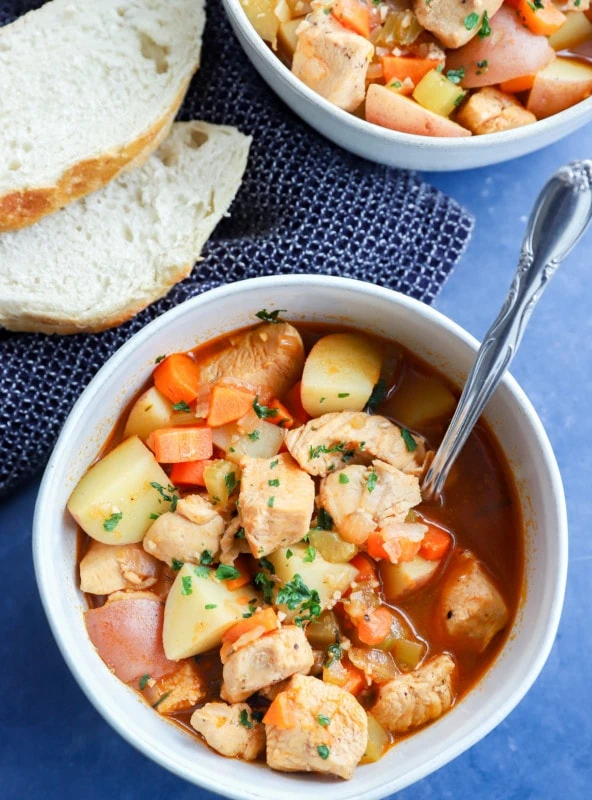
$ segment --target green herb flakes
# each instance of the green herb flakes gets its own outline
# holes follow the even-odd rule
[[[268,485],[274,487],[279,487],[280,483],[280,480],[276,478],[277,479],[272,479],[268,480]]]
[[[233,471],[226,474],[224,479],[225,485],[229,495],[231,494],[236,487],[238,483],[236,477],[236,473]]]
[[[170,484],[166,488],[156,482],[151,482],[150,484],[159,494],[163,500],[171,503],[170,509],[173,513],[176,509],[177,503],[179,499],[176,488]]]
[[[154,363],[157,364],[158,364],[163,361],[166,357],[165,353],[156,357]]]
[[[256,317],[265,322],[274,324],[280,322],[279,318],[279,314],[283,312],[287,312],[287,309],[278,309],[271,312],[266,312],[268,310],[264,309],[260,311],[255,313]]]
[[[172,561],[172,567],[173,571],[178,571],[183,567],[184,563],[185,562],[173,558]]]
[[[236,579],[241,577],[241,573],[234,567],[229,565],[221,564],[217,568],[215,574],[217,579],[221,581],[226,580],[231,580]]]
[[[409,431],[409,430],[405,428],[401,428],[401,435],[405,443],[406,447],[409,452],[414,452],[417,447],[417,443]]]
[[[241,709],[239,716],[239,723],[243,726],[248,729],[253,729],[253,724],[248,717],[248,713],[246,709]]]
[[[121,520],[123,516],[122,512],[115,512],[117,513],[112,513],[110,517],[104,520],[103,527],[106,531],[111,532],[115,530],[118,524]]]
[[[326,727],[330,725],[331,719],[327,716],[323,714],[319,714],[317,717],[318,724],[322,726],[322,727]]]
[[[373,469],[368,475],[366,480],[367,484],[367,489],[369,493],[372,493],[376,487],[378,480],[378,476],[375,470]]]
[[[339,475],[339,483],[342,484],[347,484],[349,483],[349,479],[347,475],[343,472],[342,471]]]
[[[387,393],[386,382],[383,378],[380,378],[374,387],[370,397],[366,405],[365,409],[368,413],[372,413],[383,403],[386,398]]]
[[[192,594],[192,580],[191,576],[183,576],[182,579],[181,595],[188,596]]]
[[[185,412],[187,412],[186,413],[191,411],[190,407],[185,401],[181,401],[172,405],[174,411]]]
[[[250,433],[247,434],[248,438],[252,441],[258,441],[260,438],[260,434],[259,430],[255,429]]]
[[[456,70],[450,70],[446,73],[446,77],[450,82],[454,84],[458,84],[462,81],[465,76],[465,68],[462,66]]]
[[[210,569],[207,567],[202,565],[194,567],[194,572],[197,577],[202,578],[208,578],[210,574]]]
[[[149,680],[150,680],[150,675],[148,674],[143,674],[139,681],[139,687],[141,691],[143,691],[147,685]]]
[[[287,549],[286,554],[286,559],[288,560],[293,557],[294,554],[292,550],[291,549]]]
[[[265,572],[259,572],[255,574],[254,580],[255,584],[261,588],[263,601],[271,605],[274,601],[274,590],[275,584]]]
[[[474,12],[465,17],[464,21],[464,25],[466,29],[470,31],[476,28],[479,23],[479,14]]]
[[[171,692],[169,691],[165,693],[152,705],[154,709],[158,707],[164,700],[170,696]]]
[[[342,649],[340,643],[336,642],[337,643],[332,644],[327,647],[327,653],[325,662],[324,666],[329,667],[335,662],[341,660],[342,654]]]
[[[338,393],[338,398],[342,399],[350,396],[350,393],[348,392],[344,392],[346,393]]]
[[[210,551],[206,549],[201,553],[200,558],[200,565],[209,565],[213,564],[213,555]]]
[[[264,405],[259,404],[257,395],[253,401],[253,408],[256,414],[260,419],[273,418],[277,417],[280,411],[276,408],[270,408]]]
[[[323,508],[320,508],[317,515],[317,527],[323,530],[333,530],[333,526],[334,524],[333,519],[329,513]]]
[[[270,508],[274,508],[275,496],[270,496],[267,502],[267,506]]]
[[[280,460],[276,459],[270,463],[269,468],[272,469],[278,466],[279,461]]]
[[[489,17],[488,12],[484,11],[482,19],[482,23],[478,33],[479,38],[483,39],[484,38],[491,35],[491,29]],[[537,0],[535,0],[536,4]]]
[[[327,760],[329,757],[330,753],[330,749],[325,745],[318,745],[317,747],[317,751],[319,755],[323,760]]]
[[[153,512],[149,514],[149,519],[153,520],[157,520],[158,519],[160,515]]]
[[[217,608],[217,604],[213,604],[209,603],[211,604],[206,604],[205,607],[206,610],[211,610]]]
[[[233,537],[236,539],[245,539],[246,537],[244,527],[240,527]]]
[[[306,549],[306,554],[303,559],[303,562],[310,563],[314,562],[316,555],[316,549],[312,545],[308,545]]]
[[[263,557],[259,559],[259,563],[263,569],[265,569],[271,574],[275,574],[275,569],[273,564],[267,558]]]

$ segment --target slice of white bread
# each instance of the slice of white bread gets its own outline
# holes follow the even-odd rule
[[[21,230],[0,234],[0,326],[16,331],[58,333],[97,332],[122,323],[162,295],[190,273],[202,247],[230,205],[240,185],[247,160],[251,139],[233,128],[198,122],[174,123],[170,137],[136,171],[126,171],[102,189]]]
[[[200,58],[202,32],[205,19],[204,0],[53,0],[0,29],[0,231],[19,229],[107,183],[129,164],[137,165],[155,149],[166,136]]]

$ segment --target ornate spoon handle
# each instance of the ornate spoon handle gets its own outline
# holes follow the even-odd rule
[[[592,160],[586,160],[573,163],[562,168],[548,181],[537,200],[530,217],[516,273],[501,311],[484,338],[466,383],[451,423],[424,478],[422,492],[424,499],[434,501],[439,498],[450,469],[482,412],[516,353],[532,311],[559,265],[579,240],[592,220]]]

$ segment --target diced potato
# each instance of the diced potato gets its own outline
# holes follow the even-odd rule
[[[391,743],[391,738],[390,734],[371,714],[367,712],[368,722],[368,743],[364,754],[360,763],[373,763],[378,761],[384,754]]]
[[[237,485],[240,479],[240,469],[237,464],[224,460],[214,460],[206,466],[203,473],[205,485],[211,500],[216,505],[225,505],[228,501],[232,492]]]
[[[141,541],[152,523],[151,514],[159,514],[170,510],[171,501],[164,499],[163,494],[172,498],[172,490],[168,489],[170,480],[150,451],[136,435],[125,440],[90,469],[81,479],[72,493],[66,506],[76,521],[90,537],[106,544],[126,544]],[[153,482],[162,487],[162,491],[152,487]]]
[[[278,40],[285,53],[291,57],[292,57],[296,49],[298,41],[296,32],[303,20],[303,18],[298,18],[280,24],[278,32]]]
[[[334,595],[345,591],[357,576],[358,572],[355,567],[348,563],[333,564],[326,561],[317,551],[312,561],[304,561],[308,558],[306,544],[297,544],[287,548],[282,548],[269,555],[269,559],[272,563],[279,579],[284,583],[292,581],[295,575],[299,574],[308,588],[318,592],[321,606],[324,610],[335,602]],[[283,606],[279,606],[280,610],[284,611],[290,620],[298,614],[298,610],[289,610]],[[289,558],[288,552],[293,553]]]
[[[362,334],[341,333],[327,335],[316,342],[306,360],[302,376],[301,397],[303,407],[311,416],[316,417],[326,413],[347,410],[361,411],[365,406],[380,375],[382,355],[376,344]]]
[[[164,650],[168,659],[177,660],[198,654],[220,645],[223,633],[233,624],[242,618],[248,609],[248,600],[257,599],[257,595],[249,585],[231,592],[223,582],[215,579],[215,569],[206,570],[187,563],[180,569],[167,597],[164,615],[163,638]]]
[[[123,436],[125,438],[135,435],[145,441],[152,432],[163,428],[188,424],[196,425],[196,416],[191,412],[175,411],[170,401],[155,388],[151,387],[136,400],[129,414]]]
[[[458,106],[464,97],[465,93],[462,88],[434,69],[427,73],[416,86],[413,95],[414,99],[424,107],[433,112],[446,117]]]
[[[528,99],[527,108],[539,119],[547,118],[578,103],[592,94],[592,64],[577,59],[558,57],[550,65],[536,74],[535,80]]]
[[[411,374],[403,381],[401,385],[389,399],[384,408],[386,413],[402,424],[414,429],[436,418],[451,416],[457,404],[457,399],[448,387],[436,378]]]
[[[423,642],[415,640],[400,639],[396,641],[393,650],[394,656],[397,666],[404,671],[410,671],[416,669],[422,660],[426,651],[426,647]]]
[[[244,456],[255,458],[271,458],[279,452],[285,436],[285,430],[277,425],[272,424],[258,418],[254,411],[248,414],[236,423],[232,423],[212,430],[213,443],[225,451],[227,460],[238,464]]]
[[[341,563],[350,561],[357,554],[358,550],[357,545],[344,541],[338,533],[334,531],[315,530],[310,533],[309,538],[310,542],[325,560],[331,563]]]
[[[380,561],[380,572],[383,584],[383,589],[385,597],[389,602],[393,602],[423,586],[433,577],[440,565],[439,560],[432,561],[424,559],[419,555],[410,561],[393,564],[387,561]]]
[[[572,49],[588,41],[592,40],[592,21],[588,19],[584,13],[580,11],[575,11],[566,13],[566,21],[559,30],[549,37],[549,43],[554,50],[558,51]]]
[[[287,4],[291,11],[292,18],[305,16],[311,12],[312,8],[310,0],[286,0]]]
[[[313,648],[321,649],[325,649],[339,640],[340,636],[339,628],[333,611],[324,611],[320,617],[309,624],[306,629],[306,635],[309,642]]]
[[[271,44],[275,44],[277,36],[279,21],[275,13],[276,0],[241,0],[241,4],[249,21],[253,26],[258,35]]]

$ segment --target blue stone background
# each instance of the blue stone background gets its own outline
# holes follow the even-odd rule
[[[592,650],[591,598],[592,450],[592,324],[588,279],[591,273],[592,237],[590,232],[558,272],[530,323],[512,370],[539,412],[554,447],[565,484],[570,522],[570,568],[565,606],[557,640],[540,678],[516,710],[489,736],[446,767],[399,794],[398,800],[444,800],[451,798],[486,800],[581,800],[592,797],[592,701],[590,657]],[[153,764],[114,733],[84,697],[61,658],[46,623],[36,589],[32,565],[30,535],[38,480],[33,480],[0,503],[0,793],[2,800],[33,798],[89,800],[173,797],[177,800],[212,800],[215,796],[191,786]],[[474,213],[478,223],[469,249],[440,295],[435,306],[480,338],[500,307],[509,284],[530,208],[546,177],[567,161],[592,155],[592,131],[590,127],[541,152],[500,166],[453,174],[427,175],[428,179],[456,198]]]

